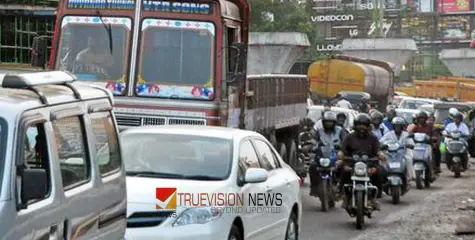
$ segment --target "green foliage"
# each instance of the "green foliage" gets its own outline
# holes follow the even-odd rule
[[[298,0],[249,0],[251,8],[251,31],[256,32],[299,32],[307,34],[308,37],[311,44],[315,44],[316,30],[315,23],[311,22],[311,16],[307,9],[312,9],[310,8],[306,8],[305,4],[298,4]],[[267,17],[272,14],[274,19]]]

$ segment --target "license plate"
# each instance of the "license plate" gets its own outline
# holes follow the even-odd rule
[[[351,180],[356,181],[368,181],[371,179],[368,177],[361,177],[353,176],[352,175]]]
[[[390,168],[400,168],[400,163],[398,162],[390,162],[389,165]]]

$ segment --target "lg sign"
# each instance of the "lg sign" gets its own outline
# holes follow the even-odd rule
[[[329,22],[346,21],[350,21],[354,20],[354,16],[352,15],[323,15],[319,16],[312,16],[311,19],[314,22]]]

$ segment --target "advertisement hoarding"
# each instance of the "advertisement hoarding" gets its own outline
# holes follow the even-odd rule
[[[461,40],[470,38],[470,16],[445,16],[440,18],[438,25],[438,34],[440,39],[447,40]]]
[[[470,0],[436,0],[437,2],[437,12],[449,13],[450,12],[463,12],[470,11]]]

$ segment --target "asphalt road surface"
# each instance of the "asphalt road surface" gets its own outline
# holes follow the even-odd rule
[[[382,234],[378,234],[380,238],[391,239],[391,236],[382,236],[385,235],[391,235],[397,233],[391,229],[398,225],[391,224],[394,218],[402,219],[415,218],[419,215],[424,215],[419,210],[433,202],[434,195],[439,195],[450,194],[450,189],[459,188],[468,184],[473,185],[475,177],[475,172],[472,162],[472,169],[462,173],[463,177],[459,179],[454,179],[453,173],[444,168],[442,173],[436,181],[432,184],[431,188],[419,190],[415,188],[415,182],[412,183],[412,187],[408,193],[401,197],[401,202],[397,205],[393,205],[390,201],[390,197],[383,194],[383,198],[380,199],[381,205],[381,212],[373,212],[373,218],[369,219],[365,217],[365,224],[362,230],[356,230],[355,223],[355,219],[350,217],[345,210],[340,207],[341,202],[337,202],[337,207],[326,212],[321,212],[319,199],[314,197],[309,196],[309,185],[307,177],[305,187],[302,187],[303,209],[303,214],[301,230],[301,239],[306,240],[346,240],[361,239],[372,239],[361,236],[369,232],[382,232]]]

